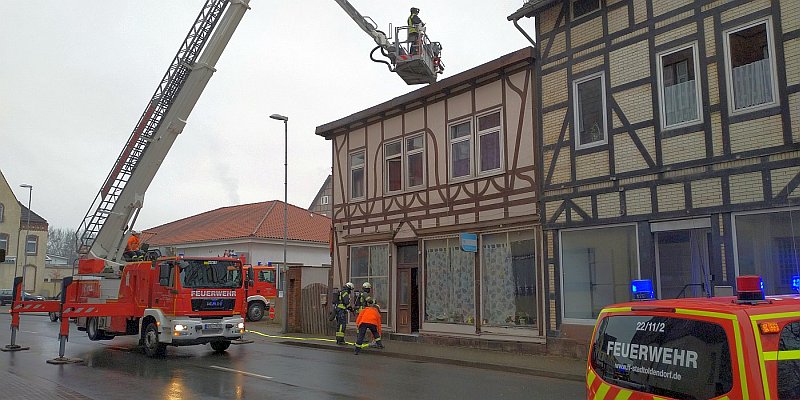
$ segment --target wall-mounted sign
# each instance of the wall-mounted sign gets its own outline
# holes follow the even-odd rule
[[[477,234],[471,233],[460,233],[460,239],[461,249],[466,252],[477,252]]]

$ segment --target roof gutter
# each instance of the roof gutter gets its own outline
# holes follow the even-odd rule
[[[521,16],[518,16],[514,17],[512,21],[514,25],[525,37],[531,43],[534,48],[537,48],[536,43],[527,33],[518,23],[518,20],[524,16],[519,15]]]

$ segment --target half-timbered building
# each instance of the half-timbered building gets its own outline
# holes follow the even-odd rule
[[[530,0],[508,19],[535,17],[537,105],[539,130],[536,138],[541,160],[541,206],[548,333],[556,337],[588,339],[593,321],[606,304],[630,300],[629,284],[632,279],[653,278],[659,299],[732,293],[736,275],[761,274],[767,294],[790,293],[792,281],[800,276],[800,110],[800,0]]]
[[[528,343],[533,348],[543,349],[545,327],[542,323],[544,295],[541,272],[537,267],[541,245],[538,213],[534,141],[535,106],[533,48],[526,48],[318,128],[316,133],[332,142],[332,202],[334,286],[339,287],[351,280],[359,290],[364,281],[372,284],[372,294],[381,306],[386,327],[397,334],[413,334],[425,338],[459,337],[460,343],[479,345],[487,340]],[[461,233],[475,234],[476,241],[461,241]]]

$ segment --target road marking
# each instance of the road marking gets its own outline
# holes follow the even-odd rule
[[[27,331],[21,330],[18,332],[27,333],[34,334],[38,334],[38,332],[32,331]]]
[[[249,372],[232,369],[227,368],[218,366],[212,366],[214,365],[210,366],[209,367],[209,368],[223,371],[228,372],[237,373],[248,376],[264,379],[273,379],[273,377],[262,375],[251,373]]]

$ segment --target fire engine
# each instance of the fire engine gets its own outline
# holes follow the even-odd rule
[[[274,313],[275,299],[277,294],[276,285],[276,268],[271,265],[262,265],[260,262],[256,265],[245,265],[245,271],[253,270],[253,280],[252,285],[249,289],[249,294],[247,298],[247,319],[251,321],[260,321],[264,316],[265,312],[270,312],[271,309]]]
[[[764,296],[763,280],[758,276],[739,276],[737,280],[737,296],[654,300],[652,282],[648,280],[634,281],[631,286],[632,296],[636,301],[608,306],[602,310],[597,320],[590,348],[586,380],[588,399],[777,399],[781,400],[800,399],[800,295]],[[800,290],[800,277],[793,277],[794,290]]]
[[[252,280],[252,274],[245,275],[242,260],[236,258],[162,257],[156,251],[126,252],[125,248],[142,205],[145,193],[177,137],[183,130],[190,114],[215,70],[215,65],[249,6],[249,0],[207,0],[98,193],[76,234],[76,242],[80,257],[77,274],[63,280],[60,300],[35,302],[21,301],[22,277],[15,277],[13,291],[11,344],[1,349],[7,351],[25,349],[15,343],[22,312],[47,312],[60,314],[59,357],[48,361],[56,364],[76,361],[63,357],[71,320],[75,320],[79,330],[85,330],[91,340],[107,340],[119,335],[137,335],[148,356],[163,356],[167,345],[177,346],[210,343],[215,351],[225,351],[233,340],[240,339],[245,331],[244,318],[248,288]]]

